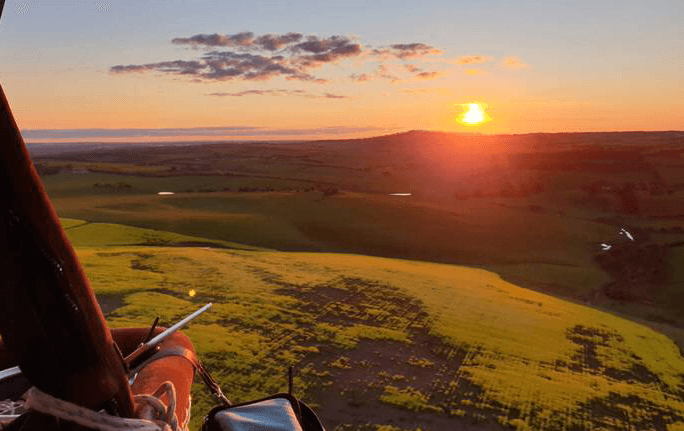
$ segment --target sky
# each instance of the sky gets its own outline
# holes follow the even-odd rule
[[[205,0],[85,1],[73,0],[7,1],[0,23],[0,80],[26,142],[106,142],[242,139],[323,139],[378,135],[416,129],[484,133],[510,133],[648,130],[684,130],[684,1],[670,0],[455,1],[385,1]],[[466,105],[481,103],[490,121],[470,126],[457,121]]]

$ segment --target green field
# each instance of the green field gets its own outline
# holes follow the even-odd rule
[[[61,174],[45,178],[46,187],[60,215],[97,222],[116,223],[169,231],[195,236],[206,236],[227,241],[283,250],[335,251],[484,266],[495,265],[504,272],[512,264],[511,275],[518,275],[521,265],[532,265],[526,272],[536,271],[537,265],[554,265],[561,271],[576,274],[570,279],[552,274],[540,281],[556,284],[561,291],[589,291],[604,281],[592,260],[598,243],[615,235],[615,229],[604,224],[549,212],[537,213],[511,205],[503,206],[501,202],[475,200],[435,204],[428,200],[398,198],[379,194],[344,192],[325,198],[318,192],[288,192],[282,191],[243,193],[237,191],[244,183],[244,179],[201,177],[178,177],[146,178],[127,176]],[[131,191],[110,192],[94,190],[93,183],[109,183],[124,182],[134,185]],[[230,185],[232,191],[198,192],[182,192],[186,187],[222,189]],[[158,196],[156,191],[176,191],[175,196]],[[582,279],[581,286],[573,283],[578,279]]]
[[[233,401],[244,401],[286,389],[286,367],[296,365],[296,392],[315,406],[330,430],[395,431],[463,429],[568,430],[684,430],[684,360],[679,349],[684,348],[684,246],[684,141],[675,133],[623,133],[466,136],[414,131],[393,136],[336,142],[205,144],[157,147],[125,146],[88,152],[41,153],[42,179],[82,261],[111,326],[147,326],[158,314],[166,325],[211,300],[217,306],[185,331]],[[210,397],[196,385],[193,427],[211,404]],[[412,196],[390,196],[401,191]]]
[[[82,172],[87,171],[94,172],[118,174],[158,174],[170,171],[170,167],[156,165],[142,164],[105,163],[101,162],[82,162],[74,161],[68,162],[50,161],[43,164],[38,168],[57,169],[71,171],[78,171]]]
[[[345,254],[288,252],[168,246],[173,243],[199,241],[178,235],[114,225],[81,224],[73,220],[63,221],[111,326],[147,326],[157,316],[167,325],[211,300],[216,306],[184,330],[192,340],[200,356],[233,401],[243,401],[286,389],[285,371],[289,365],[297,366],[296,393],[315,406],[330,430],[443,430],[475,425],[480,429],[553,430],[681,430],[684,425],[684,361],[673,341],[644,326],[599,311],[515,286],[489,271],[451,265]],[[193,430],[213,402],[198,383],[193,391]]]
[[[336,252],[466,265],[491,270],[519,286],[620,313],[662,329],[684,346],[684,290],[679,282],[680,254],[675,247],[684,240],[684,143],[676,132],[630,133],[550,134],[474,136],[417,131],[388,136],[346,141],[287,143],[229,143],[157,146],[132,145],[94,151],[42,152],[38,162],[61,172],[42,176],[48,192],[61,216],[101,223],[115,223],[284,251]],[[622,227],[638,235],[636,246],[647,254],[616,265],[604,259],[601,243],[622,244]],[[660,246],[661,262],[647,259],[648,246]],[[394,192],[409,192],[411,197],[388,196]],[[176,195],[159,196],[165,191]]]
[[[62,227],[68,232],[69,240],[77,247],[138,245],[173,246],[186,245],[247,250],[264,250],[259,248],[231,242],[179,234],[175,233],[115,224],[101,223],[93,223],[82,220],[61,218]]]
[[[602,295],[602,289],[611,279],[596,261],[602,243],[620,241],[619,230],[621,226],[652,232],[645,235],[643,240],[665,245],[684,240],[684,233],[659,233],[661,229],[678,229],[682,224],[676,219],[651,219],[640,216],[618,218],[587,207],[571,205],[574,192],[551,192],[524,198],[491,197],[486,199],[436,201],[418,196],[405,198],[376,193],[343,191],[327,197],[307,184],[245,177],[214,177],[194,176],[140,177],[125,175],[63,173],[44,177],[46,187],[60,216],[102,223],[116,223],[220,241],[285,251],[328,251],[467,265],[488,269],[521,286],[565,298],[610,308],[643,319],[684,325],[680,312],[684,299],[684,291],[676,281],[680,261],[675,248],[661,270],[671,272],[672,283],[644,288],[648,297],[636,307],[623,307]],[[131,184],[131,189],[102,189],[94,184]],[[157,195],[158,191],[174,191],[172,196]],[[601,217],[615,219],[607,223]],[[246,188],[259,191],[240,192]],[[681,333],[675,338],[684,340]]]

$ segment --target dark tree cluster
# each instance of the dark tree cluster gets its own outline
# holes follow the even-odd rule
[[[39,163],[35,163],[34,165],[39,175],[42,176],[54,175],[59,173],[61,169],[57,166],[50,166],[43,164]]]
[[[597,255],[596,260],[603,269],[612,276],[613,281],[603,286],[603,292],[608,298],[631,302],[649,302],[653,297],[654,291],[661,287],[667,280],[666,261],[669,246],[652,243],[637,243],[626,241],[614,244],[610,251]]]
[[[271,187],[249,187],[243,186],[238,189],[239,192],[271,192],[276,191]]]
[[[628,214],[634,214],[638,213],[639,209],[639,201],[634,183],[626,183],[623,187],[618,193],[621,200],[622,208],[623,213]]]
[[[603,180],[599,180],[582,186],[581,189],[591,196],[595,196],[602,193],[615,193],[619,194],[626,189],[631,189],[636,192],[647,193],[653,196],[662,195],[666,193],[671,194],[672,190],[662,181],[657,181],[619,184]]]
[[[318,190],[322,192],[324,197],[332,196],[338,193],[339,193],[339,189],[333,186],[318,186],[317,189]]]
[[[134,187],[132,185],[124,182],[118,182],[116,183],[95,183],[93,186],[94,188],[99,190],[114,191],[126,190],[130,190]]]
[[[533,180],[519,183],[517,186],[509,181],[505,181],[499,188],[497,191],[487,193],[480,188],[476,189],[471,193],[458,191],[453,194],[456,199],[478,198],[489,197],[506,197],[511,198],[522,197],[526,197],[544,192],[546,188],[542,182]]]

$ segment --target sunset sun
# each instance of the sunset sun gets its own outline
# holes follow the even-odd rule
[[[463,111],[458,120],[460,122],[467,125],[478,125],[484,123],[490,119],[483,109],[486,107],[479,103],[468,103],[461,105],[463,110]]]

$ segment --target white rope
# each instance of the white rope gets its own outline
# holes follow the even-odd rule
[[[28,391],[25,406],[30,409],[50,415],[100,431],[177,431],[177,420],[174,413],[176,401],[175,396],[175,389],[171,382],[164,382],[153,395],[138,395],[134,397],[137,404],[136,413],[144,415],[139,419],[122,418],[104,413],[97,412],[54,397],[41,391],[34,387]],[[164,404],[157,398],[163,394],[167,395],[168,407],[164,408]]]
[[[173,431],[178,431],[177,417],[175,416],[176,398],[175,388],[170,381],[166,381],[151,395],[139,395],[133,396],[137,406],[135,414],[138,418],[156,421],[162,421],[170,426]],[[162,395],[166,395],[168,407],[165,407],[161,400]]]
[[[24,407],[24,401],[2,400],[4,401],[0,401],[0,415],[17,415],[22,413],[26,411]]]
[[[0,430],[3,430],[5,426],[9,425],[23,413],[27,411],[24,405],[24,401],[2,400],[4,401],[0,401]]]

